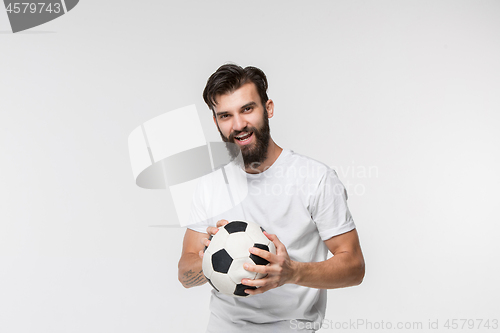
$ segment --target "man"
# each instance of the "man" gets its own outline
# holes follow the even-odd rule
[[[241,284],[258,288],[244,290],[252,296],[244,298],[234,298],[212,290],[211,311],[208,332],[287,332],[297,330],[312,332],[320,328],[326,310],[326,289],[347,287],[360,284],[364,276],[364,261],[354,223],[346,203],[347,195],[335,172],[326,165],[278,146],[270,136],[269,119],[274,115],[274,103],[267,95],[267,79],[262,71],[254,67],[242,67],[230,64],[221,66],[208,80],[203,95],[205,101],[213,113],[213,119],[223,141],[236,144],[243,157],[248,187],[248,195],[235,209],[225,212],[225,216],[212,217],[207,198],[214,197],[215,189],[208,186],[199,188],[193,200],[191,216],[206,222],[190,225],[185,234],[182,253],[179,263],[179,280],[186,287],[204,284],[206,280],[201,269],[204,246],[210,244],[208,238],[229,220],[246,220],[256,222],[269,232],[265,235],[275,244],[277,251],[276,255],[253,247],[249,251],[269,261],[269,266],[246,265],[245,270],[267,274],[265,278],[254,280],[242,279]],[[329,250],[334,256],[326,260]]]

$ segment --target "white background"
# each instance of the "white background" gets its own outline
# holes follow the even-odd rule
[[[204,332],[208,318],[209,286],[185,290],[177,280],[177,266],[184,229],[172,227],[151,227],[178,223],[168,191],[141,189],[134,184],[128,154],[127,135],[143,122],[170,110],[196,103],[208,140],[221,140],[201,96],[207,77],[226,61],[260,67],[267,73],[276,110],[270,124],[272,136],[279,145],[334,166],[349,192],[349,204],[358,228],[366,263],[365,281],[358,287],[330,291],[326,319],[336,322],[367,320],[373,323],[422,322],[425,332],[429,321],[438,320],[441,328],[447,319],[499,319],[498,202],[499,197],[500,1],[107,1],[83,0],[65,16],[22,33],[12,34],[5,11],[0,10],[0,332]],[[178,133],[180,140],[191,133]]]

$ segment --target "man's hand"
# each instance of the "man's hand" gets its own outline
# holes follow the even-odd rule
[[[202,237],[201,242],[204,246],[208,247],[210,243],[210,239],[218,232],[219,228],[229,223],[228,222],[228,221],[223,219],[221,220],[220,220],[216,223],[216,227],[209,227],[206,229],[208,234],[209,234],[209,238],[203,238]],[[200,250],[199,253],[200,258],[203,258],[204,252],[204,250]]]
[[[259,287],[254,290],[247,289],[245,292],[252,295],[259,294],[287,283],[291,283],[311,288],[324,289],[328,289],[341,288],[358,285],[362,282],[365,271],[365,265],[356,229],[333,237],[324,242],[333,256],[327,260],[319,262],[297,262],[290,259],[285,247],[276,236],[265,233],[268,238],[276,245],[277,253],[273,254],[263,250],[255,248],[251,248],[250,252],[271,262],[268,266],[252,265],[243,265],[248,271],[268,274],[265,278],[255,280],[241,279],[244,285]]]
[[[259,294],[287,283],[294,283],[294,280],[296,272],[296,263],[290,259],[290,258],[285,247],[277,237],[276,235],[265,232],[264,233],[274,244],[276,248],[276,254],[253,247],[249,250],[251,253],[269,261],[270,264],[265,266],[261,265],[255,265],[245,264],[244,267],[248,271],[267,274],[264,278],[255,280],[245,279],[241,280],[242,284],[249,286],[256,286],[258,289],[246,289],[245,292],[251,295]]]

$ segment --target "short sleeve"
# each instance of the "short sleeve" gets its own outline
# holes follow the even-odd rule
[[[317,190],[310,199],[309,205],[312,220],[316,223],[321,239],[324,241],[330,238],[352,230],[356,227],[353,220],[347,204],[347,193],[344,186],[340,181],[336,173],[333,169],[327,168],[319,182]]]

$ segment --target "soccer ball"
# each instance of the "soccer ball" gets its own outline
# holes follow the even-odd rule
[[[275,245],[265,236],[261,227],[255,223],[243,221],[233,221],[220,228],[218,232],[210,238],[211,242],[205,249],[202,265],[203,272],[208,281],[216,291],[235,297],[245,297],[249,295],[243,291],[246,289],[256,289],[256,287],[252,287],[241,284],[242,278],[253,279],[259,279],[265,277],[265,274],[250,272],[243,268],[244,263],[263,265],[269,264],[268,261],[258,256],[249,253],[249,247],[256,247],[268,251],[275,254],[276,250]]]

